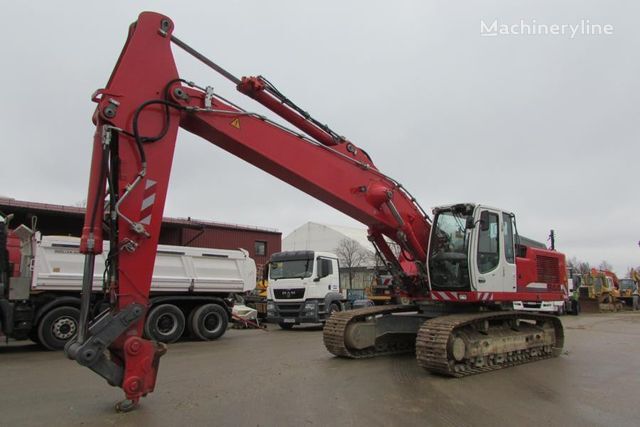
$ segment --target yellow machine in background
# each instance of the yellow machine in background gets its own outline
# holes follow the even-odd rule
[[[256,286],[249,294],[244,296],[245,303],[248,307],[253,308],[258,311],[258,317],[262,319],[266,318],[267,310],[267,300],[268,280],[265,278],[257,281]]]
[[[620,311],[624,306],[620,300],[619,284],[616,274],[610,271],[592,269],[589,273],[581,274],[581,284],[579,290],[579,299],[582,312]]]
[[[255,289],[258,294],[259,297],[264,298],[266,299],[267,297],[268,284],[268,280],[264,279],[257,281],[256,287]]]
[[[630,274],[630,278],[620,279],[619,284],[620,297],[625,303],[628,307],[632,307],[632,304],[634,291],[639,284],[640,286],[640,274],[636,270],[632,270]]]
[[[371,284],[365,289],[365,297],[376,305],[392,304],[393,290],[392,281],[393,277],[390,275],[375,275],[372,280]]]
[[[629,279],[621,279],[620,282],[620,290],[619,288],[621,298],[631,298],[633,294],[634,288],[636,283],[637,282],[632,279],[627,278]]]

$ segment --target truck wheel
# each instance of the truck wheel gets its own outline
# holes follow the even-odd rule
[[[166,343],[172,343],[178,340],[183,334],[185,326],[185,317],[181,310],[176,306],[172,304],[162,304],[152,309],[147,316],[145,323],[144,330],[145,335],[149,338],[156,341]]]
[[[63,306],[54,308],[46,313],[39,322],[37,331],[39,344],[49,350],[61,350],[69,340],[77,334],[80,311],[77,308],[69,306]]]
[[[339,303],[335,302],[332,302],[329,307],[329,311],[328,316],[327,318],[331,316],[333,313],[341,311],[341,307]]]
[[[190,326],[191,334],[203,341],[208,341],[217,339],[225,333],[228,325],[228,318],[226,310],[218,304],[209,303],[211,304],[205,304],[197,308],[193,314]]]
[[[279,327],[284,330],[288,330],[292,329],[294,325],[289,323],[284,323],[280,322],[279,324],[278,322]]]

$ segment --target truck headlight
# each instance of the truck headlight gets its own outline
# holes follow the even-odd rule
[[[274,302],[270,301],[268,301],[267,304],[267,311],[275,311],[276,307]]]
[[[307,311],[314,311],[316,308],[316,303],[314,302],[306,302],[304,306],[304,310]]]

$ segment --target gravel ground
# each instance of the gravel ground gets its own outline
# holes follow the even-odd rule
[[[566,331],[565,353],[558,358],[462,379],[451,379],[431,375],[417,367],[413,356],[389,357],[359,361],[335,358],[324,349],[320,328],[295,329],[287,332],[272,327],[268,332],[253,330],[231,330],[217,342],[183,342],[171,345],[168,354],[162,358],[156,392],[143,399],[140,409],[128,414],[115,414],[112,404],[123,397],[120,390],[109,386],[95,374],[66,359],[62,353],[43,352],[34,344],[12,343],[0,345],[0,374],[2,381],[0,404],[0,425],[13,426],[170,426],[185,425],[248,426],[300,426],[307,425],[358,426],[429,425],[440,426],[556,426],[637,426],[640,419],[640,314],[626,312],[615,314],[596,314],[563,317]]]

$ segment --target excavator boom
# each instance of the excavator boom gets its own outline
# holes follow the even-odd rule
[[[88,194],[88,203],[80,250],[86,254],[84,298],[78,338],[67,346],[68,355],[96,371],[114,385],[122,386],[131,404],[153,389],[159,356],[166,349],[141,337],[178,128],[184,128],[367,225],[372,240],[395,269],[413,275],[422,269],[406,269],[409,260],[424,266],[430,226],[429,218],[404,188],[397,182],[379,171],[365,152],[314,119],[279,92],[272,84],[262,77],[237,78],[174,36],[172,20],[158,13],[144,12],[130,28],[128,38],[106,87],[96,92],[93,98],[98,104],[93,119],[96,126]],[[260,115],[246,111],[224,100],[209,87],[200,87],[179,77],[171,49],[172,43],[186,50],[236,84],[238,90],[259,102],[302,131],[292,131]],[[104,224],[110,229],[111,250],[106,284],[113,307],[88,328],[88,307],[94,256],[101,252]],[[403,250],[399,257],[394,255],[383,236],[396,241]],[[203,190],[200,197],[207,197],[205,190],[212,183],[193,183]],[[110,357],[104,356],[104,349],[109,349]],[[105,216],[105,199],[109,199]]]

